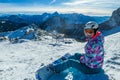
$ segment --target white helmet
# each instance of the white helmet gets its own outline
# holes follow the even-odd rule
[[[93,21],[90,21],[86,23],[84,29],[98,29],[98,24],[97,23]]]

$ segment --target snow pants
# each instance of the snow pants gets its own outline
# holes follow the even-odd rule
[[[70,57],[66,60],[55,66],[54,67],[55,72],[59,73],[60,72],[65,71],[63,70],[67,69],[71,67],[76,69],[82,72],[82,73],[89,74],[93,74],[98,73],[103,69],[99,68],[94,68],[96,69],[91,68],[80,62],[80,57],[83,55],[79,53],[74,53],[76,54]]]

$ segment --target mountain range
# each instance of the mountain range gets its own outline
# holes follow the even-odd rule
[[[51,13],[53,14],[48,13],[44,13],[40,15],[27,15],[23,14],[9,15],[0,16],[0,32],[14,31],[23,27],[30,26],[28,25],[34,24],[36,25],[38,29],[42,29],[48,32],[52,32],[55,31],[59,33],[65,34],[65,38],[66,37],[74,38],[80,40],[85,40],[84,32],[83,31],[85,23],[87,23],[89,21],[94,21],[98,23],[100,27],[100,32],[101,30],[104,34],[107,30],[108,31],[112,29],[120,26],[120,8],[119,8],[115,10],[110,17],[108,16],[90,16],[76,13],[66,14],[60,14],[57,12]]]
[[[2,16],[1,14],[0,19],[0,30],[1,30],[0,32],[12,31],[20,28],[25,26],[33,24],[33,23],[37,25],[41,28],[43,28],[43,25],[45,29],[47,27],[49,26],[46,26],[45,26],[45,25],[45,23],[49,23],[49,22],[51,23],[49,20],[53,19],[53,21],[55,17],[59,19],[59,18],[64,20],[61,20],[66,22],[64,23],[68,25],[75,24],[80,24],[85,23],[90,20],[93,20],[99,23],[101,23],[109,19],[109,16],[100,17],[94,16],[88,16],[81,14],[74,13],[72,14],[60,14],[57,12],[55,12],[51,14],[49,13],[44,13],[40,15],[28,15],[22,14],[10,15],[6,15]],[[52,25],[57,25],[53,23]],[[59,23],[58,21],[57,24]],[[61,26],[63,26],[62,24]]]

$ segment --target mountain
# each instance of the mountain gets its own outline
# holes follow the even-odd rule
[[[100,24],[101,28],[100,26],[100,29],[105,31],[107,30],[110,30],[116,27],[119,27],[120,25],[120,8],[116,9],[118,10],[113,11],[112,15],[111,15],[110,19]]]
[[[30,24],[34,24],[38,26],[40,26],[38,27],[49,32],[51,32],[55,30],[56,31],[60,33],[65,34],[66,37],[74,38],[80,40],[85,40],[85,36],[84,35],[83,30],[85,23],[87,23],[89,21],[96,21],[97,23],[101,23],[108,20],[109,18],[109,16],[105,16],[101,17],[97,16],[90,16],[76,13],[66,14],[60,14],[57,12],[55,12],[51,14],[47,13],[44,13],[40,15],[26,15],[22,14],[12,15],[0,16],[0,21],[1,23],[0,28],[1,32],[12,31],[16,30],[22,27],[32,25]]]
[[[58,16],[54,16],[48,19],[48,20],[43,23],[41,28],[47,30],[47,31],[51,31],[56,30],[60,32],[63,32],[64,29],[66,24],[64,19],[62,17]]]
[[[6,19],[0,19],[0,32],[13,31],[25,26],[29,25],[28,24],[23,22],[18,22],[14,21],[14,23],[12,20]]]
[[[80,24],[81,25],[81,24],[84,24],[87,23],[88,21],[94,21],[98,23],[101,23],[109,19],[109,18],[108,16],[99,17],[99,16],[87,16],[87,15],[83,15],[83,14],[72,13],[72,14],[60,14],[58,12],[56,12],[50,15],[49,18],[45,21],[45,23],[43,21],[42,28],[44,26],[44,29],[47,28],[49,26],[49,27],[54,27],[54,25],[57,25],[57,23],[55,24],[54,23],[52,24],[53,21],[52,20],[50,25],[47,24],[47,25],[45,23],[47,23],[47,21],[50,22],[50,19],[55,18],[55,17],[62,18],[64,21],[66,25],[66,27],[70,29],[70,28],[74,28],[74,26],[70,26],[75,24]],[[59,22],[58,22],[59,23]],[[51,24],[52,24],[52,25]],[[64,26],[64,25],[63,26]]]
[[[55,12],[51,14],[49,13],[44,13],[40,15],[27,15],[23,14],[5,15],[1,16],[3,15],[0,16],[0,21],[2,22],[6,21],[8,23],[1,24],[0,28],[1,32],[10,31],[18,29],[22,27],[27,26],[34,23],[35,24],[39,26],[44,29],[47,28],[47,29],[51,26],[52,29],[56,29],[54,28],[57,24],[56,25],[57,21],[55,21],[56,22],[55,24],[53,23],[54,21],[53,20],[57,20],[54,18],[56,17],[61,19],[60,21],[63,21],[61,22],[62,24],[60,25],[64,27],[64,23],[66,26],[65,28],[71,28],[75,27],[72,25],[84,24],[89,21],[91,20],[96,21],[99,23],[106,21],[109,17],[106,16],[104,17],[88,16],[81,14],[74,13],[72,14],[60,14],[57,12]],[[53,17],[53,19],[51,22],[50,21],[50,19],[52,19]],[[1,29],[4,27],[6,29]],[[48,22],[49,23],[51,23],[49,26]],[[7,30],[6,27],[9,27]],[[13,25],[11,24],[15,24],[15,26]],[[59,23],[59,21],[57,22]],[[63,32],[62,30],[61,32]],[[9,25],[10,24],[12,25]]]
[[[23,20],[24,18],[24,20],[29,22],[30,23],[34,23],[38,24],[42,23],[42,22],[47,20],[47,19],[52,15],[48,13],[44,13],[41,15],[25,15],[23,14],[18,16],[22,17]]]
[[[83,30],[85,23],[87,23],[89,21],[95,21],[99,23],[101,23],[109,19],[110,18],[106,16],[102,17],[94,16],[89,16],[81,14],[74,13],[70,14],[60,14],[57,12],[56,12],[52,14],[47,20],[40,24],[40,28],[46,30],[46,31],[50,31],[51,32],[55,30],[56,31],[60,33],[66,34],[65,35],[66,37],[77,38],[75,39],[83,40],[85,39],[84,35]]]
[[[28,25],[30,26],[26,26],[21,28],[14,31],[2,32],[0,34],[0,40],[3,41],[7,39],[7,40],[12,41],[18,40],[21,39],[30,39],[28,40],[36,39],[36,26],[34,25]]]
[[[94,21],[98,23],[101,23],[109,19],[109,17],[107,16],[100,17],[98,16],[91,16],[80,14],[75,13],[71,14],[65,14],[61,15],[68,23],[69,25],[69,23],[74,24],[72,23],[77,24],[84,24],[88,22],[89,21]]]
[[[0,16],[0,32],[13,31],[19,29],[19,28],[27,26],[33,24],[33,23],[36,24],[36,25],[41,23],[47,19],[47,15],[49,18],[49,14],[45,13],[42,15],[18,15],[20,14],[16,15],[8,15]]]

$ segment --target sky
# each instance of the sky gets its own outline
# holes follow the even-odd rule
[[[17,13],[24,12],[28,13],[31,12],[38,13],[42,13],[47,12],[52,13],[56,11],[60,13],[80,13],[88,15],[105,15],[110,16],[114,10],[115,10],[120,7],[120,0],[0,0],[0,13],[4,13],[17,12]]]

